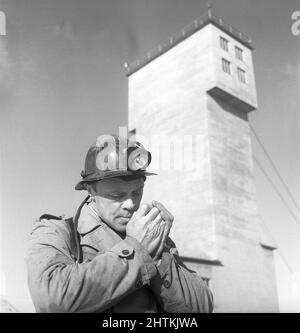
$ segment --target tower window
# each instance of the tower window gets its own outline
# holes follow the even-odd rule
[[[238,78],[241,82],[246,83],[246,72],[242,69],[238,67],[237,70]]]
[[[228,52],[228,39],[227,41],[224,37],[220,37],[220,47],[224,50]]]
[[[231,74],[230,66],[231,64],[229,61],[223,58],[222,59],[222,67],[223,71],[227,73],[227,74]]]
[[[237,46],[235,46],[235,50],[236,58],[242,61],[243,61],[243,50]]]

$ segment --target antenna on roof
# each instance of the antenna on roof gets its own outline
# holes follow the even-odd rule
[[[208,11],[208,15],[210,19],[212,15],[212,6],[211,2],[207,2],[206,4]]]

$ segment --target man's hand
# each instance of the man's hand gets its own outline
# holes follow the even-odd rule
[[[139,209],[134,215],[128,223],[126,229],[127,235],[136,238],[148,251],[154,260],[160,259],[165,243],[171,229],[174,218],[172,214],[160,203],[156,201],[152,201],[152,205],[147,204],[143,204]]]
[[[163,239],[165,223],[161,217],[159,209],[148,204],[143,204],[136,212],[128,223],[126,227],[126,231],[127,235],[133,237],[141,243],[148,251],[152,258],[156,257],[155,255]]]

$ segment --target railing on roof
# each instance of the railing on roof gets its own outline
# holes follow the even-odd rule
[[[235,29],[230,25],[224,22],[224,20],[214,14],[213,15],[209,9],[208,12],[196,19],[191,23],[180,30],[180,31],[169,38],[168,42],[161,44],[149,51],[148,51],[146,55],[139,59],[129,64],[125,63],[125,67],[127,72],[126,75],[128,76],[135,72],[139,69],[144,66],[151,61],[167,51],[200,29],[206,25],[211,22],[221,29],[233,37],[237,39],[242,43],[251,49],[253,49],[252,42],[250,38],[244,34]]]

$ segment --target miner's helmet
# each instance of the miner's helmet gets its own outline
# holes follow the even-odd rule
[[[146,169],[151,162],[151,153],[144,148],[142,144],[134,140],[120,137],[116,135],[105,134],[98,137],[95,143],[88,150],[85,161],[85,168],[81,173],[82,180],[75,186],[75,190],[86,190],[85,184],[94,182],[105,178],[120,177],[144,177],[156,174],[154,173],[147,172]]]

